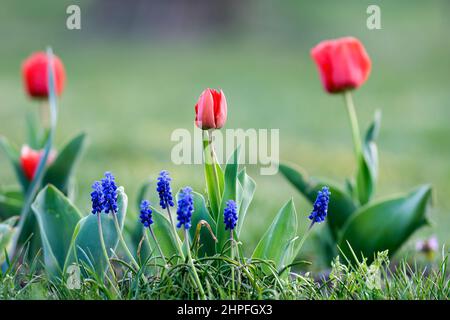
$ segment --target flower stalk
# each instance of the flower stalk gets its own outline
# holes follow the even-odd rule
[[[230,256],[231,260],[234,260],[234,248],[235,242],[233,233],[238,221],[237,208],[236,202],[233,200],[228,200],[225,208],[223,214],[224,219],[225,229],[230,231],[230,240],[231,244],[230,251]],[[235,284],[234,267],[235,266],[231,265],[231,275],[232,295],[233,300],[235,296]]]
[[[133,255],[129,249],[123,237],[122,231],[119,224],[118,220],[117,215],[114,211],[112,214],[113,215],[114,225],[115,225],[116,231],[119,236],[119,243],[120,241],[122,247],[135,268],[137,269],[135,270],[139,270],[139,265],[136,261]]]
[[[160,254],[162,259],[163,259],[165,265],[167,268],[167,263],[165,257],[157,239],[154,233],[152,227],[153,222],[154,224],[153,217],[153,212],[151,208],[150,201],[146,200],[142,200],[140,206],[140,217],[139,215],[140,220],[144,227],[144,237],[148,240],[147,241],[150,249],[151,247],[150,242],[148,236],[148,235],[145,230],[147,228],[148,228],[151,235]]]
[[[101,217],[101,213],[99,213],[97,214],[98,220],[98,229],[100,241],[103,253],[108,265],[109,270],[110,269],[114,279],[115,279],[115,275],[107,251],[105,243],[104,238],[102,227]]]
[[[97,212],[98,221],[97,226],[98,224],[98,230],[100,242],[103,254],[106,260],[107,264],[106,272],[110,272],[112,276],[113,280],[114,281],[111,281],[108,276],[107,278],[108,280],[111,285],[118,296],[120,295],[118,288],[116,286],[117,281],[112,264],[111,264],[109,256],[106,248],[102,227],[101,216],[101,212],[99,212],[98,214]]]
[[[295,248],[293,256],[296,257],[301,250],[306,239],[309,235],[314,224],[324,222],[328,212],[328,207],[330,199],[331,193],[328,187],[324,186],[321,190],[318,191],[316,199],[313,206],[313,209],[308,218],[311,220],[311,223],[307,230],[304,234],[299,243]],[[289,268],[285,266],[280,273],[281,274]]]
[[[189,241],[189,235],[188,231],[191,226],[191,220],[192,214],[194,210],[194,205],[193,201],[192,188],[188,187],[183,187],[185,188],[181,189],[177,203],[177,228],[184,228],[184,234],[188,263],[192,269],[193,279],[196,285],[201,297],[201,299],[205,300],[206,296],[196,270],[195,265],[192,258]]]
[[[166,209],[168,214],[172,230],[175,236],[177,235],[177,231],[172,216],[170,208],[174,206],[171,186],[170,184],[171,178],[169,175],[168,171],[164,170],[160,172],[157,184],[157,191],[159,195],[160,201],[160,205],[162,209]],[[176,238],[177,246],[180,256],[184,261],[184,256],[181,242],[177,236]]]
[[[167,211],[169,216],[172,229],[172,230],[174,233],[174,235],[177,235],[178,233],[176,229],[175,223],[173,221],[169,207],[168,205],[167,207]],[[176,237],[176,240],[177,248],[179,252],[181,259],[184,260],[185,258],[181,243],[178,237]],[[187,251],[189,251],[189,246],[188,249]]]
[[[187,250],[187,254],[188,262],[192,270],[193,276],[198,289],[202,300],[206,300],[206,296],[203,287],[201,283],[193,261],[192,256],[190,251],[189,238],[188,230],[185,227],[184,231],[185,235],[185,241]]]
[[[167,261],[161,247],[160,246],[159,242],[158,242],[153,230],[151,226],[148,229],[151,236],[155,243],[157,249],[160,255],[163,260],[166,267],[167,267]]]
[[[232,292],[231,296],[233,300],[235,297],[235,280],[234,267],[235,266],[231,265],[231,278]],[[231,260],[234,260],[234,245],[235,243],[233,234],[233,230],[231,228],[230,233],[230,237],[231,243],[230,254]]]
[[[354,148],[355,155],[358,162],[362,154],[362,144],[361,140],[359,127],[356,112],[353,101],[351,92],[348,90],[344,92],[344,97],[347,111],[351,126]]]
[[[213,139],[212,133],[213,133],[212,129],[211,129],[206,133],[208,137],[208,146],[210,150],[211,162],[213,170],[215,186],[216,194],[216,199],[218,204],[220,203],[221,193],[219,179],[216,165],[218,164],[217,162],[216,155],[214,150]]]

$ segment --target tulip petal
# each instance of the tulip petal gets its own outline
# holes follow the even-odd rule
[[[201,95],[196,106],[196,124],[198,128],[205,129],[210,129],[215,128],[214,113],[214,100],[210,89],[205,89]]]
[[[227,119],[227,103],[226,98],[222,90],[219,92],[216,91],[215,95],[216,97],[214,107],[215,122],[216,126],[217,129],[223,127]]]
[[[25,175],[28,180],[32,180],[33,179],[40,160],[41,154],[40,152],[32,149],[27,145],[24,145],[21,150],[20,162],[21,164],[22,169]]]
[[[22,72],[24,85],[25,89],[30,97],[39,98],[47,98],[49,93],[48,86],[48,58],[46,52],[36,52],[25,60],[22,65]],[[57,56],[53,56],[53,60],[55,76],[55,90],[57,95],[61,95],[64,89],[65,79],[66,78],[64,66],[61,60]]]
[[[317,66],[325,90],[330,93],[336,93],[351,89],[359,88],[367,79],[370,73],[371,67],[371,61],[364,47],[358,39],[351,37],[346,37],[333,40],[327,40],[320,43],[311,50],[311,55]]]

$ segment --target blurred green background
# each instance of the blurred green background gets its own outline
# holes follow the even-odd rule
[[[322,89],[315,66],[309,56],[309,49],[323,39],[349,35],[358,37],[364,44],[373,61],[372,73],[367,83],[354,94],[361,127],[366,128],[377,108],[382,109],[383,119],[379,140],[380,162],[379,198],[393,193],[409,191],[417,185],[428,182],[434,186],[435,198],[432,214],[435,225],[422,230],[415,238],[437,234],[440,244],[450,243],[450,196],[450,38],[449,1],[297,1],[293,0],[159,1],[88,1],[50,0],[32,1],[2,0],[0,19],[0,132],[19,145],[25,141],[25,113],[39,106],[23,93],[20,64],[30,53],[50,45],[65,63],[67,78],[66,89],[61,99],[57,139],[58,146],[80,131],[89,133],[89,145],[77,172],[77,203],[88,212],[90,184],[107,170],[111,170],[133,200],[140,185],[149,178],[154,180],[161,169],[169,169],[176,189],[188,184],[201,191],[204,187],[202,166],[194,165],[174,166],[169,157],[174,143],[170,141],[170,133],[177,128],[193,129],[194,107],[199,94],[206,87],[221,87],[227,96],[229,112],[226,128],[280,128],[280,159],[297,163],[314,175],[329,176],[341,182],[354,171],[351,135],[342,97],[326,95]],[[281,205],[293,196],[298,209],[302,231],[307,227],[307,216],[311,207],[281,176],[260,176],[258,167],[250,166],[250,172],[258,184],[255,199],[250,209],[243,241],[253,247]],[[82,30],[67,30],[66,25],[66,7],[75,3],[81,7]],[[376,3],[381,7],[382,30],[367,30],[367,6]],[[5,157],[0,154],[0,185],[15,183],[13,173]],[[412,247],[414,239],[407,246]]]

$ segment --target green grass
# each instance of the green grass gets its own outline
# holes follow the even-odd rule
[[[432,217],[435,227],[425,229],[416,236],[423,237],[436,232],[441,243],[450,243],[450,236],[447,231],[450,220],[450,168],[448,161],[450,154],[449,62],[450,48],[447,32],[450,26],[442,13],[447,3],[440,1],[428,6],[420,2],[382,2],[383,30],[369,32],[365,27],[365,9],[368,3],[339,5],[321,2],[316,6],[297,6],[295,1],[287,2],[266,19],[267,9],[262,6],[261,11],[239,36],[221,35],[197,39],[139,40],[114,39],[114,35],[93,35],[88,23],[80,33],[66,31],[61,13],[67,4],[51,5],[42,1],[40,12],[33,7],[22,7],[11,1],[1,17],[0,33],[3,40],[0,55],[0,133],[21,145],[25,138],[25,112],[37,110],[37,103],[28,100],[23,93],[19,69],[21,61],[32,51],[42,49],[49,43],[65,62],[68,76],[67,88],[60,102],[60,116],[56,140],[60,144],[82,130],[89,134],[90,144],[77,173],[78,189],[76,203],[88,213],[89,207],[89,188],[93,180],[97,179],[107,170],[113,171],[131,198],[135,197],[140,184],[149,178],[155,179],[160,169],[168,169],[173,175],[175,189],[188,184],[203,191],[202,166],[174,166],[170,160],[171,143],[170,134],[176,128],[193,128],[193,107],[200,92],[206,87],[222,87],[227,96],[230,111],[226,128],[280,128],[280,158],[302,165],[313,175],[330,176],[341,181],[353,173],[354,167],[350,132],[341,96],[327,96],[321,88],[315,68],[309,56],[309,49],[322,39],[350,34],[360,37],[373,60],[373,71],[369,80],[356,94],[355,99],[358,115],[364,128],[368,124],[375,109],[380,108],[384,114],[379,144],[381,162],[378,198],[394,192],[405,192],[422,183],[431,183],[436,190]],[[303,230],[307,227],[307,216],[311,206],[279,175],[273,177],[259,176],[257,168],[251,167],[250,172],[258,184],[255,199],[247,216],[247,222],[253,228],[241,237],[252,249],[279,208],[289,197],[294,197]],[[4,156],[0,156],[0,185],[14,184],[13,174]],[[309,243],[304,258],[316,262],[315,248]],[[404,250],[413,247],[411,241]]]
[[[280,299],[287,300],[310,299],[345,300],[400,299],[448,299],[450,295],[450,280],[447,268],[448,256],[432,265],[409,265],[404,259],[397,264],[390,264],[387,258],[387,252],[382,252],[370,266],[364,260],[355,265],[349,266],[336,259],[330,272],[315,277],[309,273],[304,274],[292,273],[279,274],[270,262],[252,259],[246,260],[232,260],[228,257],[218,255],[208,258],[196,259],[195,267],[205,288],[206,298],[211,300],[224,299]],[[46,275],[35,271],[37,258],[30,264],[13,263],[10,269],[0,274],[0,299],[129,299],[200,299],[199,292],[192,278],[192,270],[187,263],[170,264],[178,259],[174,257],[168,260],[168,266],[159,264],[153,259],[143,261],[139,260],[140,269],[136,270],[121,259],[113,259],[117,282],[111,282],[116,289],[96,276],[94,271],[85,265],[81,269],[80,285],[76,289],[68,287],[69,279],[49,279]]]

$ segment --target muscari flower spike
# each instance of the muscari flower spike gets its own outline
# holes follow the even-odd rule
[[[160,173],[157,184],[157,191],[159,194],[160,201],[160,205],[162,209],[166,209],[169,206],[173,207],[174,205],[171,188],[170,183],[171,179],[169,175],[168,171],[164,170],[160,172]]]
[[[237,207],[235,201],[231,200],[227,200],[226,206],[224,210],[224,218],[225,230],[233,230],[236,226],[238,218],[237,213]]]
[[[118,199],[117,187],[115,183],[115,177],[110,172],[106,172],[104,177],[101,182],[104,200],[103,201],[103,208],[105,213],[110,213],[108,212],[116,213],[118,208],[117,205],[117,197]]]
[[[140,218],[141,222],[144,226],[145,227],[149,227],[153,224],[152,215],[152,211],[150,206],[150,202],[147,200],[142,200],[141,204],[140,205]]]
[[[310,220],[312,220],[312,223],[319,223],[324,221],[328,211],[328,206],[331,194],[328,187],[324,186],[318,193],[317,197],[314,203],[313,209],[309,217]]]
[[[191,220],[192,212],[194,211],[192,191],[192,188],[188,187],[184,187],[180,192],[178,203],[177,214],[177,219],[178,221],[177,228],[182,228],[180,227],[184,225],[185,230],[191,228]]]
[[[103,195],[101,183],[99,181],[95,181],[92,186],[93,191],[91,193],[92,210],[92,214],[102,213],[103,209]]]

